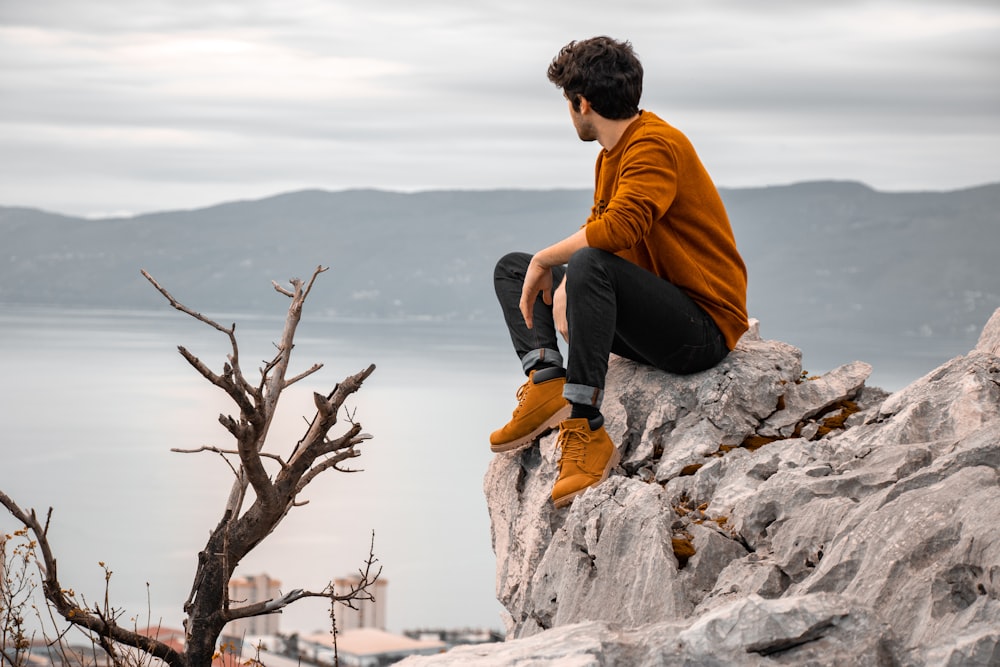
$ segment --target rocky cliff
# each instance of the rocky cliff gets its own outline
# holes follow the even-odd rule
[[[764,665],[996,665],[1000,660],[1000,312],[996,311],[970,354],[953,359],[894,395],[864,385],[871,367],[856,361],[816,378],[803,373],[800,352],[787,344],[761,339],[755,326],[719,367],[690,377],[673,376],[620,359],[611,362],[605,406],[608,430],[624,454],[618,473],[558,512],[548,500],[558,458],[553,435],[521,453],[497,455],[484,479],[497,558],[497,596],[507,610],[508,641],[500,645],[460,648],[433,658],[410,658],[406,665]]]

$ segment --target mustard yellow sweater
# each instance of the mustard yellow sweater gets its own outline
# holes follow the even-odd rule
[[[644,111],[629,127],[614,148],[602,151],[597,160],[594,206],[585,226],[588,245],[616,254],[666,279],[683,290],[714,319],[731,350],[748,326],[746,306],[747,275],[745,265],[737,250],[730,222],[717,190],[688,139],[679,131],[648,111]]]

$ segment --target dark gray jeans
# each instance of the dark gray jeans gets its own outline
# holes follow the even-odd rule
[[[675,374],[688,374],[711,368],[729,354],[724,339],[712,318],[685,293],[673,284],[611,253],[593,248],[584,248],[573,255],[567,266],[553,268],[554,286],[567,279],[567,315],[570,338],[565,395],[571,402],[601,407],[610,352]],[[515,350],[526,373],[540,361],[563,366],[551,307],[538,298],[534,306],[533,329],[526,328],[519,306],[524,276],[532,255],[524,253],[510,253],[499,260],[494,271],[494,285]]]

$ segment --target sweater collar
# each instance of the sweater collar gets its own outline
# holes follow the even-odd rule
[[[630,138],[642,124],[653,115],[640,109],[638,117],[629,125],[618,140],[614,147],[604,150],[605,157],[612,157],[622,152],[628,143]]]

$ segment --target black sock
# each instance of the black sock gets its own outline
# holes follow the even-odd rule
[[[566,373],[564,369],[560,366],[547,364],[537,364],[528,371],[534,371],[533,382],[536,384],[559,377],[565,377]]]
[[[586,418],[592,424],[601,414],[599,408],[590,405],[577,403],[571,403],[572,408],[570,417],[571,419]]]

